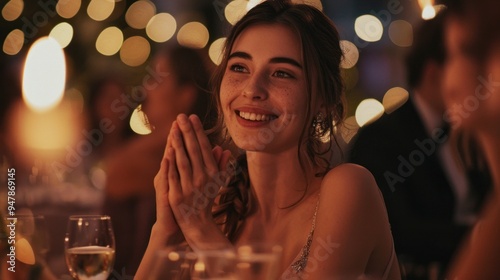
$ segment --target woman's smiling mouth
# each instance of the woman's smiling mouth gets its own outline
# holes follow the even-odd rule
[[[241,118],[245,120],[252,121],[263,121],[265,122],[273,120],[277,118],[278,118],[278,116],[270,114],[262,114],[251,112],[245,112],[237,110],[236,109],[236,114]]]

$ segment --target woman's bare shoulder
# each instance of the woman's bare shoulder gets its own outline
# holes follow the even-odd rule
[[[337,166],[329,171],[324,177],[322,184],[322,190],[320,191],[326,193],[331,192],[346,191],[354,194],[359,192],[364,193],[367,195],[375,195],[379,196],[379,190],[372,174],[364,167],[356,164],[346,163]]]
[[[380,220],[386,220],[385,215],[386,215],[385,206],[381,193],[372,174],[365,168],[359,165],[353,164],[343,164],[334,168],[327,173],[322,181],[321,190],[321,198],[320,203],[321,207],[321,211],[325,211],[335,216],[342,216],[342,220],[350,218],[354,221],[358,219],[367,220],[371,219]]]

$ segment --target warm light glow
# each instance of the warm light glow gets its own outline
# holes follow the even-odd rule
[[[194,266],[194,270],[198,272],[204,272],[206,269],[205,264],[201,261],[197,261]]]
[[[389,29],[389,36],[392,42],[396,45],[402,47],[408,47],[412,45],[413,41],[413,29],[412,25],[408,22],[404,20],[395,20],[390,24]]]
[[[358,37],[368,42],[375,42],[380,40],[382,36],[383,32],[383,26],[380,20],[376,17],[372,15],[362,15],[355,20],[355,31]]]
[[[208,42],[209,38],[209,32],[207,28],[203,24],[199,22],[190,22],[182,26],[178,32],[177,37],[178,42],[182,45],[187,47],[196,48],[204,48]]]
[[[91,0],[91,1],[88,6],[87,11],[89,17],[97,21],[102,21],[108,18],[112,13],[114,9],[115,5],[115,1],[113,0]]]
[[[81,7],[81,0],[59,0],[56,5],[56,10],[59,15],[63,18],[69,19],[73,17],[77,14]]]
[[[380,102],[372,98],[362,100],[356,109],[355,116],[357,124],[361,127],[375,121],[383,115],[384,111],[384,107]]]
[[[422,19],[427,20],[433,19],[436,15],[436,11],[433,5],[429,4],[424,7],[422,11]]]
[[[347,69],[351,68],[355,66],[359,58],[359,53],[358,49],[352,42],[345,40],[340,40],[340,45],[344,55],[340,66],[345,69]]]
[[[440,13],[442,10],[446,9],[446,5],[440,4],[436,5],[433,6],[435,11],[436,11],[436,14]]]
[[[152,130],[149,123],[147,116],[141,108],[143,106],[139,105],[133,112],[130,118],[130,122],[129,123],[132,130],[136,133],[140,135],[146,135],[152,133]]]
[[[16,243],[16,259],[24,264],[33,265],[35,264],[35,257],[33,249],[29,242],[25,238],[21,237],[22,238],[17,239],[15,245]]]
[[[7,21],[13,21],[17,19],[21,14],[24,8],[24,2],[21,0],[9,0],[11,1],[7,2],[2,10],[2,14],[3,18]]]
[[[422,10],[425,6],[432,5],[434,4],[434,0],[418,0],[418,4]]]
[[[164,42],[170,39],[174,34],[177,28],[176,20],[173,16],[167,13],[160,13],[153,16],[148,23],[146,27],[146,32],[150,39],[154,41],[159,43]]]
[[[232,25],[236,24],[236,22],[240,20],[247,12],[247,6],[249,2],[248,2],[244,0],[234,0],[227,5],[224,10],[225,17],[228,22]]]
[[[123,34],[121,30],[116,27],[112,26],[103,30],[99,35],[96,41],[96,48],[98,52],[104,55],[109,56],[116,54],[122,46],[123,42]]]
[[[71,41],[73,37],[73,27],[69,24],[65,22],[61,22],[52,29],[49,35],[51,37],[57,40],[61,46],[63,48],[67,47]]]
[[[12,31],[7,35],[3,44],[3,51],[5,54],[12,55],[16,55],[22,48],[24,44],[24,34],[21,30],[17,29],[16,29]]]
[[[246,8],[248,12],[250,10],[259,4],[265,1],[263,0],[249,0],[247,4],[247,7]]]
[[[149,21],[156,13],[156,7],[151,1],[141,0],[132,4],[128,9],[125,15],[125,19],[128,25],[133,28],[137,29],[141,29],[145,28]]]
[[[81,119],[77,118],[83,116],[76,112],[73,107],[66,102],[62,102],[58,107],[48,111],[40,112],[30,110],[24,106],[20,106],[13,118],[16,120],[15,133],[15,138],[23,148],[23,152],[29,153],[35,152],[47,152],[51,153],[63,150],[70,146],[74,146],[75,142],[80,139],[81,134],[77,133],[81,131]]]
[[[222,57],[222,53],[224,45],[226,41],[226,38],[224,37],[216,40],[210,45],[209,52],[209,56],[213,63],[217,65],[219,65],[221,63]]]
[[[180,255],[176,252],[169,252],[168,254],[168,258],[169,260],[174,262],[179,260],[180,259]]]
[[[66,67],[64,53],[59,43],[54,39],[50,37],[43,37],[34,42],[28,53],[24,68],[23,79],[22,83],[23,89],[23,97],[26,104],[34,110],[40,111],[44,111],[56,106],[62,100],[65,84]]]
[[[120,50],[120,57],[123,63],[130,66],[138,66],[144,63],[147,59],[149,57],[151,48],[149,42],[144,38],[140,36],[134,36],[125,40]]]
[[[382,103],[385,109],[385,112],[389,114],[391,113],[400,107],[408,100],[409,96],[409,94],[407,90],[403,88],[399,87],[394,87],[387,91],[384,96],[383,99]]]

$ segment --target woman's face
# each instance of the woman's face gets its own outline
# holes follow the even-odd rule
[[[220,98],[226,125],[232,138],[238,147],[251,151],[269,151],[280,152],[297,146],[300,134],[306,122],[307,96],[307,89],[300,41],[297,35],[284,25],[274,24],[272,25],[257,25],[249,27],[240,34],[235,41],[230,53],[227,66],[221,85]]]
[[[445,69],[444,96],[444,100],[447,108],[445,115],[454,127],[462,127],[467,130],[477,131],[478,130],[484,131],[499,130],[499,126],[494,120],[500,119],[500,98],[499,93],[500,74],[500,51],[494,51],[486,59],[487,63],[481,66],[473,50],[473,32],[467,23],[460,19],[455,17],[448,18],[446,26],[446,46],[448,55]]]

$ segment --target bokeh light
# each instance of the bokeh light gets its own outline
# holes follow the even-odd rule
[[[57,40],[61,46],[63,48],[67,47],[70,43],[73,37],[73,32],[74,34],[73,28],[69,23],[65,22],[58,23],[51,31],[49,35],[49,36]]]
[[[249,0],[247,4],[247,7],[246,8],[248,12],[250,10],[259,4],[265,1],[263,0]]]
[[[341,48],[343,52],[343,58],[340,66],[345,69],[347,69],[351,68],[355,66],[359,58],[359,51],[357,47],[351,42],[346,40],[341,40],[340,43]]]
[[[170,39],[174,35],[177,28],[177,24],[175,18],[171,14],[167,13],[160,13],[153,16],[148,23],[146,27],[146,33],[150,39],[154,41],[159,43],[164,42]]]
[[[375,121],[381,117],[384,113],[384,106],[377,100],[372,98],[368,98],[360,102],[360,103],[356,109],[355,116],[357,124],[362,127]]]
[[[180,45],[187,47],[196,48],[200,49],[205,47],[208,42],[209,38],[209,32],[207,28],[203,24],[199,22],[189,22],[180,28],[177,35],[177,39]]]
[[[13,21],[15,20],[21,15],[24,8],[24,2],[21,0],[10,0],[10,1],[6,3],[2,10],[2,17],[7,21]]]
[[[152,133],[147,116],[141,108],[142,106],[140,105],[136,108],[135,108],[131,116],[129,124],[132,130],[136,133],[140,135],[146,135]]]
[[[116,54],[122,46],[123,42],[123,34],[121,30],[116,27],[112,26],[103,30],[99,35],[96,41],[96,48],[98,52],[104,55],[109,56]]]
[[[384,29],[382,24],[380,20],[376,17],[372,15],[363,15],[358,17],[355,21],[355,31],[358,37],[368,42],[375,42],[380,40],[383,34]]]
[[[422,19],[427,20],[433,19],[436,15],[436,11],[433,5],[429,4],[423,7],[425,8],[422,9],[422,13],[421,15]]]
[[[395,20],[390,24],[389,29],[389,37],[394,44],[401,47],[408,47],[412,45],[413,41],[413,29],[412,25],[408,22],[404,20]]]
[[[64,18],[68,19],[73,17],[77,14],[81,7],[81,0],[59,0],[56,5],[56,10],[59,15],[63,18]]]
[[[244,0],[234,0],[227,5],[224,10],[225,17],[228,22],[232,25],[235,25],[237,21],[239,21],[247,12],[247,6],[249,2],[248,2]]]
[[[142,29],[146,27],[151,18],[155,15],[156,11],[156,7],[152,2],[144,0],[140,0],[132,4],[128,9],[125,15],[125,19],[128,25],[133,28],[138,29]]]
[[[406,102],[409,98],[409,94],[407,90],[403,88],[399,87],[395,87],[390,89],[384,95],[382,103],[385,109],[385,112],[389,114],[391,113],[406,103]]]
[[[94,19],[96,21],[102,21],[108,18],[112,13],[114,9],[115,5],[115,1],[113,0],[91,0],[87,8],[87,12],[90,18]]]
[[[149,42],[144,37],[138,36],[134,36],[125,40],[120,50],[120,57],[123,63],[129,66],[138,66],[144,63],[148,58],[150,54],[151,48]]]
[[[16,55],[22,48],[24,44],[24,34],[20,29],[16,29],[12,31],[7,35],[3,44],[3,51],[5,54],[12,55]]]
[[[210,45],[209,50],[209,56],[213,63],[217,65],[219,65],[221,62],[223,53],[222,55],[222,53],[224,45],[226,41],[226,38],[224,37],[216,40]]]
[[[35,111],[46,111],[56,106],[62,99],[65,87],[66,71],[66,64],[63,50],[58,42],[54,38],[48,37],[43,37],[34,42],[27,55],[24,68],[22,84],[23,98],[26,104]]]

